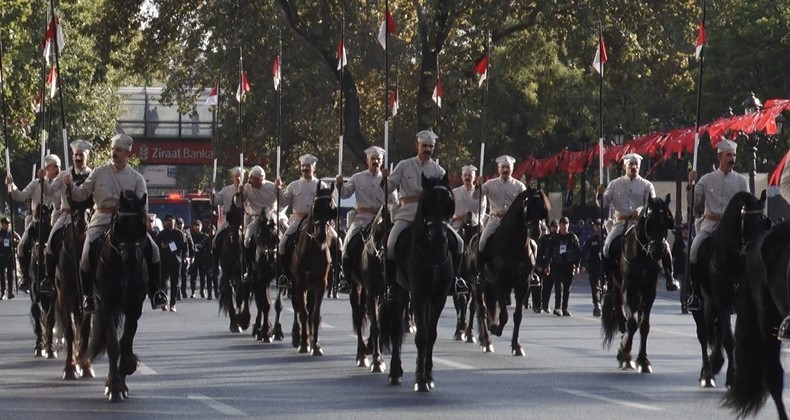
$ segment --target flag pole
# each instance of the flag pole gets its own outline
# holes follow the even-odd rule
[[[603,113],[603,83],[605,63],[603,59],[604,52],[601,51],[603,43],[603,26],[602,21],[599,17],[599,31],[598,54],[600,58],[599,91],[599,148],[598,152],[599,156],[599,184],[602,188],[604,184],[604,136]],[[599,231],[599,243],[603,245],[603,224],[606,219],[604,209],[603,196],[599,196],[600,204],[600,220],[602,225]],[[606,273],[604,269],[604,258],[601,254],[600,263],[600,269],[605,282],[608,284],[608,279],[605,279]]]
[[[389,0],[385,0],[384,31],[385,69],[384,104],[384,146],[385,150],[384,163],[384,168],[388,169],[388,165],[390,156],[389,143],[389,62],[388,58],[389,54],[389,17],[390,13],[389,6]],[[385,283],[385,296],[389,295],[391,286],[394,284],[395,279],[388,278],[388,258],[385,256],[382,260],[383,275]],[[382,218],[390,218],[388,205],[389,189],[388,180],[386,176],[383,178],[384,200],[382,214]],[[383,238],[386,244],[388,233],[386,230]]]
[[[436,59],[436,88],[435,127],[435,132],[438,137],[440,129],[440,118],[441,120],[440,110],[441,106],[440,105],[442,95],[440,83],[439,66],[439,53],[437,50]],[[439,157],[439,141],[437,140],[433,155],[434,159],[438,161]]]
[[[282,105],[282,95],[283,85],[281,76],[282,74],[282,33],[280,29],[278,36],[278,49],[276,57],[277,71],[274,76],[279,78],[275,87],[277,91],[277,105],[276,128],[276,180],[279,180],[281,175],[281,127]],[[278,227],[277,232],[278,244],[281,238],[280,219],[281,208],[280,206],[281,190],[279,186],[276,190],[276,223]],[[287,288],[287,284],[280,285],[279,279],[281,275],[280,258],[279,253],[275,252],[275,277],[278,283],[278,296]],[[281,299],[278,297],[278,303]]]
[[[338,170],[337,174],[342,176],[343,151],[344,141],[343,118],[343,86],[345,70],[345,18],[341,7],[341,22],[340,47],[338,51],[339,71],[339,89],[340,91],[339,122]],[[336,227],[338,234],[340,231],[340,212],[339,210],[342,197],[342,183],[336,185],[338,195],[337,204],[338,210],[336,213]],[[331,292],[332,296],[336,299],[340,278],[340,273],[335,264],[334,271],[334,279]],[[336,256],[340,257],[340,243],[339,236],[335,242],[336,250]]]
[[[5,82],[6,80],[4,72],[4,47],[2,33],[0,33],[0,98],[2,102],[3,131],[5,150],[6,176],[10,176],[10,159],[9,138],[7,126],[7,102],[5,94]],[[15,242],[14,206],[9,194],[8,204],[10,220],[10,239],[12,247],[13,261],[17,260],[17,250]],[[17,284],[16,269],[12,273],[14,292],[17,292],[16,288]],[[9,287],[9,292],[11,291],[11,287]]]
[[[480,161],[479,165],[478,178],[481,178],[484,172],[485,153],[486,137],[487,111],[489,88],[491,52],[491,34],[488,30],[485,52],[486,64],[486,73],[485,88],[483,94],[482,121],[482,131],[480,151]],[[478,196],[478,234],[480,235],[482,231],[482,207],[483,195],[481,190]],[[478,183],[482,185],[482,179],[479,179]]]

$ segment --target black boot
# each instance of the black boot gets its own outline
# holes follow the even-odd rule
[[[162,289],[161,284],[161,268],[159,262],[153,263],[148,262],[148,291],[151,302],[152,309],[156,310],[157,309],[164,308],[168,303],[166,295]]]
[[[21,270],[21,282],[18,289],[28,294],[30,290],[30,268],[31,254],[28,252],[24,252],[19,254],[19,262]]]
[[[663,250],[662,262],[666,277],[666,290],[671,292],[679,290],[680,285],[677,279],[674,278],[674,274],[672,257],[668,243],[664,240],[663,245],[664,252]]]
[[[686,277],[687,283],[687,289],[688,297],[686,303],[686,309],[689,311],[700,311],[702,308],[701,300],[699,294],[697,282],[695,279],[697,276],[697,264],[692,262],[689,266],[689,272]]]
[[[289,288],[290,286],[291,273],[290,272],[290,264],[285,261],[290,261],[290,259],[283,255],[279,255],[279,265],[280,263],[281,274],[277,280],[278,288]]]
[[[785,317],[781,324],[779,328],[777,337],[781,340],[790,340],[790,315],[786,316],[788,317]]]
[[[56,260],[55,256],[47,253],[45,253],[45,267],[46,271],[45,276],[41,281],[40,285],[40,289],[41,293],[48,294],[52,294],[54,291],[53,282],[55,277],[56,267]]]
[[[93,279],[91,271],[84,271],[80,270],[80,280],[82,284],[83,293],[84,297],[82,305],[83,313],[88,314],[96,312],[96,301],[93,290]]]

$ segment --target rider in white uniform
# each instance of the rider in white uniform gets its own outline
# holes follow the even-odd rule
[[[461,228],[467,213],[471,213],[473,226],[478,226],[481,221],[480,214],[485,214],[487,207],[487,199],[484,197],[482,201],[474,197],[474,185],[476,181],[476,174],[477,168],[472,165],[466,165],[462,167],[462,175],[463,185],[452,190],[455,204],[455,212],[450,225],[457,231]]]
[[[242,171],[241,167],[236,167],[229,170],[232,183],[224,187],[219,191],[213,194],[214,206],[222,206],[223,221],[218,228],[216,233],[212,241],[212,247],[216,256],[217,252],[216,249],[217,239],[220,233],[224,231],[228,227],[227,214],[230,211],[234,196],[240,189],[240,179]]]
[[[261,214],[265,209],[269,214],[266,216],[272,216],[276,213],[277,191],[274,183],[265,180],[265,173],[261,166],[255,166],[250,170],[249,181],[244,187],[245,228],[244,245],[249,248],[251,239],[257,230]],[[283,225],[286,220],[282,220]]]

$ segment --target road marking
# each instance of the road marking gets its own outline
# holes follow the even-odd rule
[[[434,356],[433,361],[438,364],[457,369],[464,370],[472,370],[476,369],[475,367],[468,365],[448,360],[440,358]]]
[[[664,409],[657,407],[622,400],[614,399],[589,393],[584,391],[569,389],[565,389],[555,388],[555,390],[567,393],[573,395],[577,396],[611,403],[621,405],[628,407],[651,411],[665,411]]]
[[[336,327],[332,325],[324,322],[323,322],[319,325],[322,327],[326,328],[330,328],[331,329]]]
[[[187,396],[189,399],[198,401],[213,409],[214,409],[225,415],[230,416],[245,416],[247,414],[235,408],[220,402],[201,394],[192,394]]]
[[[155,375],[158,373],[146,365],[142,363],[140,363],[139,362],[137,371],[141,374],[144,375]]]

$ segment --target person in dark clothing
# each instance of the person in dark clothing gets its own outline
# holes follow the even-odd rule
[[[194,245],[194,255],[192,263],[190,266],[190,276],[191,298],[195,298],[196,278],[199,277],[200,281],[200,297],[205,298],[206,275],[210,259],[209,250],[211,246],[211,242],[209,242],[209,235],[202,231],[202,224],[199,220],[195,220],[192,227],[191,238]]]
[[[212,300],[212,291],[214,296],[218,296],[218,272],[219,268],[215,266],[211,263],[214,259],[213,253],[215,249],[211,246],[208,246],[205,250],[207,257],[207,276],[208,280],[207,291],[207,300]],[[217,233],[217,229],[215,225],[211,225],[209,231],[208,240],[208,244],[212,244]]]
[[[4,217],[0,221],[0,299],[14,299],[14,286],[13,282],[14,278],[14,248],[20,239],[15,233],[10,230],[9,220]]]
[[[687,256],[686,252],[689,239],[689,228],[687,224],[683,224],[680,229],[681,233],[681,236],[676,235],[672,246],[672,256],[675,269],[675,273],[680,283],[680,294],[681,312],[684,314],[688,314],[687,302],[689,293],[686,275],[686,264]]]
[[[186,286],[187,288],[187,275],[189,271],[190,263],[190,259],[194,259],[194,244],[191,236],[189,232],[184,231],[184,219],[179,217],[175,223],[175,229],[182,233],[186,247],[186,254],[181,263],[180,279],[181,293],[178,297],[178,299],[187,297]],[[192,298],[194,298],[194,286],[192,289]]]
[[[567,217],[563,217],[559,223],[559,232],[551,237],[547,251],[546,274],[552,277],[555,291],[555,308],[553,312],[555,316],[572,316],[568,309],[568,302],[570,290],[574,275],[578,273],[581,256],[581,250],[578,239],[576,235],[568,231],[569,221]]]
[[[160,247],[161,262],[162,284],[164,284],[166,279],[170,281],[170,312],[176,312],[175,306],[179,290],[178,286],[182,261],[186,257],[187,249],[183,232],[174,229],[174,220],[173,216],[169,214],[165,216],[164,229],[157,236],[155,241]],[[168,309],[163,307],[163,311]]]
[[[536,273],[540,274],[542,287],[541,290],[541,309],[543,313],[549,314],[549,303],[553,284],[552,279],[547,273],[548,271],[547,255],[550,248],[551,238],[556,235],[559,227],[559,221],[555,219],[550,222],[549,231],[541,236],[538,241],[538,256],[536,264]]]
[[[593,222],[593,234],[590,235],[584,244],[581,255],[582,267],[588,274],[590,283],[593,308],[593,316],[597,317],[601,317],[602,287],[603,287],[601,258],[602,254],[601,229],[601,221],[597,220]]]

